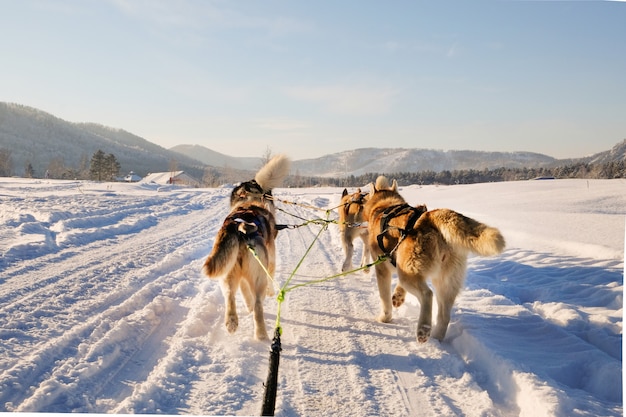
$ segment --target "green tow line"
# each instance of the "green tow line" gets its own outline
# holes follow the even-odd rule
[[[280,359],[282,328],[280,322],[282,304],[285,300],[287,293],[294,289],[324,282],[351,274],[358,271],[369,268],[386,261],[389,259],[389,255],[380,255],[377,260],[371,263],[352,270],[327,277],[300,284],[289,286],[291,281],[316,242],[324,231],[328,229],[328,224],[336,222],[328,219],[331,210],[327,210],[327,218],[308,221],[302,225],[307,225],[311,223],[322,224],[321,228],[292,272],[287,280],[280,289],[277,296],[277,308],[274,337],[271,345],[268,374],[265,387],[261,416],[273,416],[275,411],[275,406],[278,382],[278,371]],[[248,248],[259,263],[273,284],[276,284],[274,279],[261,261],[253,245],[249,244]]]

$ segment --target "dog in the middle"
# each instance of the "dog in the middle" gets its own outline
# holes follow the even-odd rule
[[[272,159],[258,171],[253,180],[244,182],[233,189],[230,200],[231,211],[220,229],[211,252],[204,264],[202,270],[204,274],[211,278],[220,278],[222,291],[226,302],[225,325],[230,334],[237,330],[238,324],[235,297],[237,289],[241,290],[248,311],[253,312],[256,340],[268,340],[264,319],[263,302],[266,294],[273,294],[272,284],[268,280],[267,274],[263,266],[272,277],[275,269],[275,239],[278,232],[275,221],[275,210],[271,190],[281,185],[289,171],[290,161],[283,155],[278,155]],[[258,261],[248,247],[253,247],[259,259]]]
[[[368,223],[370,249],[373,256],[388,255],[391,261],[379,263],[375,267],[382,311],[377,321],[388,322],[392,320],[392,305],[398,307],[403,304],[407,291],[418,298],[420,305],[420,313],[417,329],[417,341],[424,344],[431,335],[432,316],[432,292],[427,283],[427,278],[430,277],[436,294],[438,307],[437,322],[432,332],[432,336],[440,341],[444,339],[450,319],[451,308],[464,283],[467,259],[469,252],[484,256],[496,255],[504,251],[505,241],[498,229],[486,225],[449,209],[438,209],[427,211],[425,206],[411,207],[398,192],[395,179],[391,185],[386,177],[379,176],[375,184],[371,184],[370,193],[364,207],[364,216]],[[391,276],[395,265],[398,277],[398,284],[392,296],[391,289]]]
[[[367,193],[363,193],[359,187],[355,193],[349,194],[346,188],[343,190],[341,204],[338,209],[339,213],[339,226],[345,258],[342,268],[342,272],[348,272],[352,267],[352,259],[354,252],[354,247],[353,242],[358,236],[363,242],[363,250],[361,260],[361,267],[365,266],[370,258],[367,234],[367,227],[363,225],[364,221],[363,216],[363,206]],[[368,273],[370,269],[365,269],[364,272]]]

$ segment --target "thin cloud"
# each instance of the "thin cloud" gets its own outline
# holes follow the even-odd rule
[[[375,49],[381,49],[386,52],[391,53],[410,53],[425,54],[437,56],[444,56],[448,58],[453,58],[459,53],[459,44],[456,40],[451,44],[442,41],[404,40],[388,40],[374,45]]]
[[[331,85],[327,86],[302,86],[290,88],[286,90],[287,95],[295,99],[307,102],[316,103],[332,113],[347,115],[354,115],[361,116],[385,114],[389,112],[392,106],[393,100],[397,93],[395,89],[387,87],[343,85]]]
[[[447,57],[450,58],[454,58],[458,53],[458,45],[455,41],[455,43],[451,45],[446,54]]]
[[[278,131],[285,131],[302,130],[307,129],[311,127],[308,123],[298,120],[291,119],[287,118],[262,118],[253,120],[253,124],[257,127],[262,129]]]
[[[159,25],[203,29],[228,28],[251,29],[258,29],[272,36],[282,36],[294,33],[308,32],[313,29],[313,25],[309,22],[281,15],[269,16],[256,15],[245,9],[240,10],[224,7],[225,3],[216,3],[207,1],[193,2],[185,1],[177,2],[158,0],[108,0],[111,4],[123,13],[138,19],[142,19]],[[237,3],[227,3],[232,6]]]

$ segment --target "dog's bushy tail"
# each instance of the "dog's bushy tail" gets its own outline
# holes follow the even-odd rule
[[[273,189],[282,185],[284,178],[288,175],[290,167],[290,161],[284,154],[279,154],[274,157],[261,168],[257,173],[254,178],[264,191],[268,191]]]
[[[497,228],[491,227],[452,210],[444,209],[437,209],[428,213],[447,242],[452,245],[464,248],[479,255],[486,256],[496,255],[502,252],[505,247],[505,239]]]
[[[207,258],[202,268],[202,272],[210,278],[217,278],[224,275],[230,271],[234,266],[238,256],[240,243],[237,235],[229,232],[223,228],[218,234],[216,241],[211,252]]]

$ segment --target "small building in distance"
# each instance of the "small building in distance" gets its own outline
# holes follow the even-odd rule
[[[155,183],[161,185],[177,185],[187,187],[200,187],[200,182],[194,178],[190,176],[183,171],[167,171],[169,172],[152,173],[143,178],[142,182],[151,183]]]
[[[141,180],[142,179],[140,176],[136,174],[132,171],[130,171],[129,174],[124,177],[124,181],[127,182],[137,182]]]

